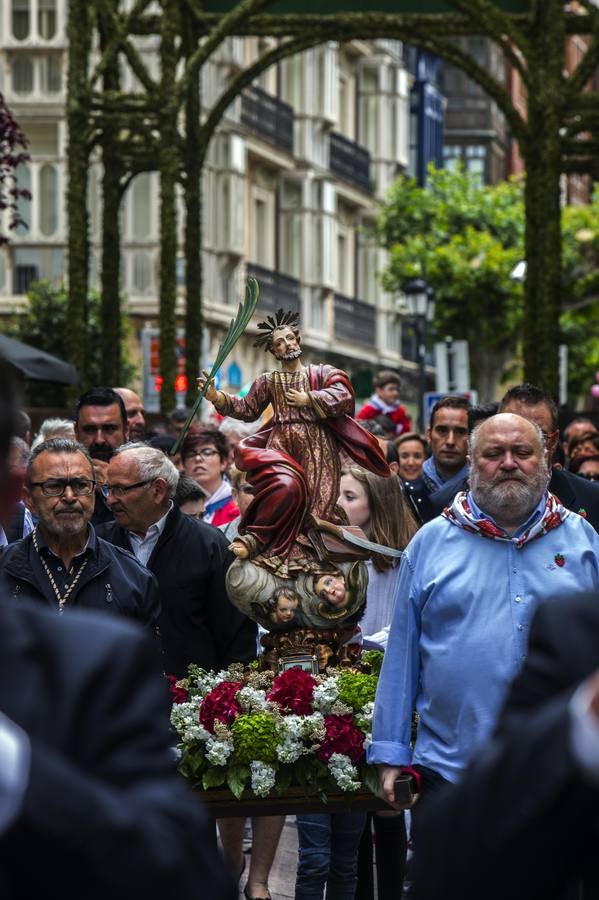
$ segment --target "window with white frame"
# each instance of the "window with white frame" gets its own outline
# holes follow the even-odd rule
[[[378,90],[378,73],[376,69],[371,67],[366,67],[361,70],[360,83],[360,143],[367,147],[372,153],[376,153],[378,148],[378,107],[379,103]]]
[[[14,93],[18,95],[27,95],[33,93],[34,83],[34,64],[32,56],[28,54],[20,53],[12,58],[12,88]]]
[[[151,173],[141,173],[134,180],[131,186],[132,236],[134,240],[143,240],[149,238],[151,231]]]
[[[17,40],[25,40],[29,36],[31,27],[30,14],[30,0],[12,0],[12,31],[13,37]]]
[[[53,53],[43,56],[38,60],[39,70],[39,86],[42,93],[53,94],[59,93],[62,89],[62,70],[61,59],[58,54]]]
[[[281,229],[281,262],[280,267],[283,272],[295,278],[300,279],[302,272],[302,191],[301,184],[289,181],[285,181],[282,186],[280,211]]]
[[[141,295],[150,291],[152,278],[152,263],[150,253],[143,251],[137,251],[133,253],[132,261],[133,267],[132,282],[133,290]]]
[[[378,250],[375,242],[366,235],[360,235],[358,246],[358,297],[365,302],[375,305],[377,296],[377,256]]]
[[[38,180],[39,202],[37,203],[38,209],[38,227],[41,234],[46,237],[50,237],[56,233],[58,229],[59,203],[59,182],[57,168],[49,163],[45,163],[40,167]]]
[[[338,292],[349,297],[354,297],[354,272],[353,243],[354,239],[353,230],[346,225],[338,224],[337,241],[337,278]]]
[[[257,185],[253,185],[251,191],[251,213],[249,257],[251,261],[265,268],[274,269],[275,265],[275,235],[274,231],[275,217],[275,196],[274,191],[270,191]]]
[[[38,36],[46,40],[51,40],[55,37],[57,27],[56,0],[38,0]]]

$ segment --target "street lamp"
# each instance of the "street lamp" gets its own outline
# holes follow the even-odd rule
[[[419,377],[419,414],[418,418],[420,431],[424,432],[424,396],[426,389],[426,325],[434,320],[435,307],[434,292],[423,278],[414,278],[407,281],[403,288],[407,313],[414,321],[418,351]]]

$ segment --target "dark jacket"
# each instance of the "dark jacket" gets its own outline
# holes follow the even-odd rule
[[[557,496],[563,506],[572,511],[582,514],[598,533],[599,531],[599,486],[583,478],[565,470],[553,468],[548,487],[550,492]],[[458,492],[462,490],[468,490],[468,480],[464,479],[463,484],[457,488],[453,487],[448,491],[445,487],[428,496],[432,517],[440,514],[445,507],[449,506]]]
[[[0,897],[4,900],[168,900],[232,900],[238,896],[218,857],[211,823],[175,768],[169,724],[170,700],[153,643],[143,630],[114,617],[75,610],[61,617],[44,608],[24,603],[18,606],[0,597],[0,710],[28,734],[31,752],[26,788],[17,818],[0,836]]]
[[[227,551],[228,542],[218,529],[183,514],[175,505],[168,514],[164,529],[148,561],[148,567],[157,578],[161,600],[159,626],[163,649],[165,672],[181,677],[186,674],[189,663],[195,663],[205,668],[218,670],[238,661],[247,662],[256,657],[256,625],[231,604],[225,589],[225,575],[233,556]],[[114,523],[101,526],[98,532],[119,547],[130,548],[127,531]]]
[[[421,822],[421,853],[415,853],[417,896],[423,900],[435,900],[439,897],[484,900],[595,900],[599,895],[599,862],[597,854],[597,830],[599,822],[599,784],[584,777],[571,751],[569,701],[574,689],[599,668],[599,595],[585,595],[541,604],[532,621],[528,654],[522,671],[512,685],[492,741],[476,753],[461,782],[430,801]]]
[[[88,561],[77,584],[67,602],[69,608],[89,609],[118,614],[148,625],[154,626],[158,620],[159,600],[156,581],[131,553],[115,547],[98,536],[90,525],[90,537],[87,551]],[[57,599],[32,541],[32,536],[7,546],[0,556],[0,596],[19,600],[29,600],[57,608]]]

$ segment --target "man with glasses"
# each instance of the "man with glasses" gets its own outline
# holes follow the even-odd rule
[[[551,476],[548,490],[555,495],[566,508],[583,516],[599,533],[599,485],[594,484],[568,471],[552,465],[552,459],[559,439],[558,412],[556,404],[550,395],[534,385],[526,383],[510,388],[501,400],[500,411],[516,413],[532,421],[540,427],[544,435],[549,464],[551,468]]]
[[[198,891],[205,900],[233,900],[238,891],[220,861],[211,837],[212,825],[176,770],[169,724],[170,701],[165,679],[161,677],[154,640],[147,629],[114,615],[73,609],[60,616],[45,603],[39,580],[49,580],[45,570],[39,568],[30,539],[5,550],[2,558],[16,560],[15,551],[25,552],[17,579],[7,577],[3,564],[0,581],[0,893],[7,900],[28,900],[39,897],[67,900],[165,900],[197,900]],[[48,528],[40,526],[50,548],[75,550],[81,512],[93,503],[93,477],[89,458],[72,442],[40,450],[31,470],[30,498],[43,499]],[[7,470],[8,445],[16,422],[11,369],[0,360],[0,522],[4,524],[22,482]],[[90,587],[82,587],[95,564],[92,543],[110,566],[94,581],[114,588],[113,600],[106,605],[115,611],[121,591],[121,577],[137,571],[148,584],[151,577],[128,555],[95,541],[89,530],[87,551],[73,558],[76,569],[85,562],[76,590],[86,595]],[[60,591],[64,587],[58,567],[64,565],[49,552],[45,560]],[[17,603],[11,597],[15,586],[22,586]],[[71,596],[64,607],[84,605]]]
[[[32,599],[63,612],[73,607],[99,610],[127,617],[154,628],[158,617],[159,605],[157,588],[153,578],[132,556],[97,536],[90,522],[94,507],[94,490],[96,485],[92,462],[86,450],[79,443],[66,439],[53,439],[38,445],[32,453],[27,469],[24,489],[25,503],[38,520],[36,528],[26,539],[8,547],[0,559],[0,592],[17,600]]]
[[[248,662],[256,656],[256,625],[230,603],[225,588],[225,574],[231,560],[226,541],[220,531],[182,513],[173,502],[179,476],[174,464],[159,450],[135,442],[119,448],[109,463],[104,491],[115,522],[102,526],[99,533],[118,546],[131,551],[157,577],[161,598],[160,629],[165,671],[178,677],[184,676],[190,663],[196,663],[205,668],[219,670],[234,662]]]
[[[93,461],[95,476],[97,482],[96,501],[92,522],[96,525],[107,521],[111,521],[112,517],[100,490],[101,485],[105,482],[108,463],[116,449],[128,439],[127,413],[123,400],[116,391],[108,387],[94,387],[83,394],[77,402],[75,416],[75,432],[77,440],[86,448]]]

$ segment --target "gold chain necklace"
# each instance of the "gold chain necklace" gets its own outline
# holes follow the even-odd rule
[[[81,575],[87,564],[88,558],[83,561],[76,575],[63,596],[62,596],[50,569],[40,551],[37,539],[37,526],[32,534],[33,545],[37,553],[58,601],[59,612],[62,613],[65,605],[68,599],[79,580]]]

